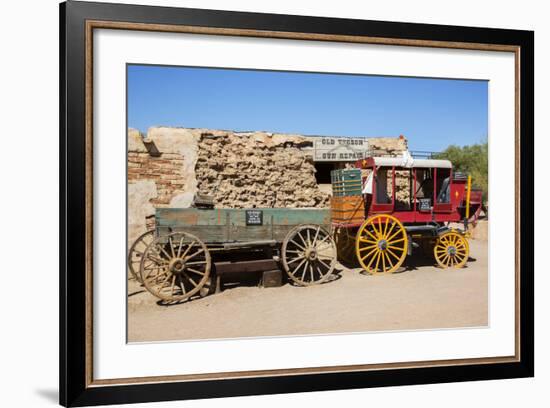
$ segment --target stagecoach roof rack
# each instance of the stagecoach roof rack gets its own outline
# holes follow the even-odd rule
[[[365,152],[364,158],[373,157],[402,157],[404,150],[394,150],[374,149],[370,149]],[[410,151],[409,149],[408,153],[415,159],[434,159],[441,153],[432,151]]]
[[[419,159],[415,158],[407,151],[403,151],[399,156],[383,156],[367,157],[367,161],[369,159],[373,160],[375,166],[413,168],[452,168],[452,164],[449,160],[439,159]]]

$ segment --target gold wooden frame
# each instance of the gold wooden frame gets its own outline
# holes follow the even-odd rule
[[[341,35],[315,34],[291,32],[172,25],[93,20],[86,20],[86,93],[86,130],[85,134],[86,170],[86,262],[85,266],[86,298],[86,370],[85,380],[86,388],[117,385],[229,379],[259,377],[287,376],[303,374],[312,374],[428,367],[454,366],[478,364],[512,363],[521,361],[520,350],[520,196],[520,166],[519,162],[520,142],[520,47],[509,45],[436,41]],[[516,245],[515,262],[515,354],[511,356],[390,363],[315,367],[194,374],[93,380],[93,206],[93,51],[93,29],[114,29],[139,31],[181,33],[194,34],[321,41],[405,46],[507,52],[513,52],[515,57],[515,241]]]

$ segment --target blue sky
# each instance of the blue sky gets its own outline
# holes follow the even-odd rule
[[[128,69],[128,126],[146,132],[149,127],[159,125],[244,131],[253,130],[328,136],[369,137],[406,135],[411,150],[441,151],[451,144],[466,145],[485,141],[488,133],[488,81],[453,80],[334,74],[306,73],[130,65]]]

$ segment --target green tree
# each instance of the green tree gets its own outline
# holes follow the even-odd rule
[[[488,142],[471,145],[462,147],[455,145],[450,146],[442,152],[434,155],[434,158],[443,159],[447,159],[451,161],[453,165],[453,171],[459,171],[471,175],[472,179],[472,184],[477,187],[483,190],[483,200],[486,204],[488,200]]]

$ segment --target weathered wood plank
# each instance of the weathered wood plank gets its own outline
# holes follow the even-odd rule
[[[176,231],[183,230],[196,236],[206,243],[215,243],[249,241],[271,239],[281,242],[289,231],[296,225],[305,224],[321,225],[327,227],[331,225],[330,209],[269,208],[254,209],[262,212],[262,225],[246,225],[246,209],[207,209],[187,208],[183,209],[169,208],[158,208],[156,212],[156,225],[160,234],[166,234],[170,230]]]

